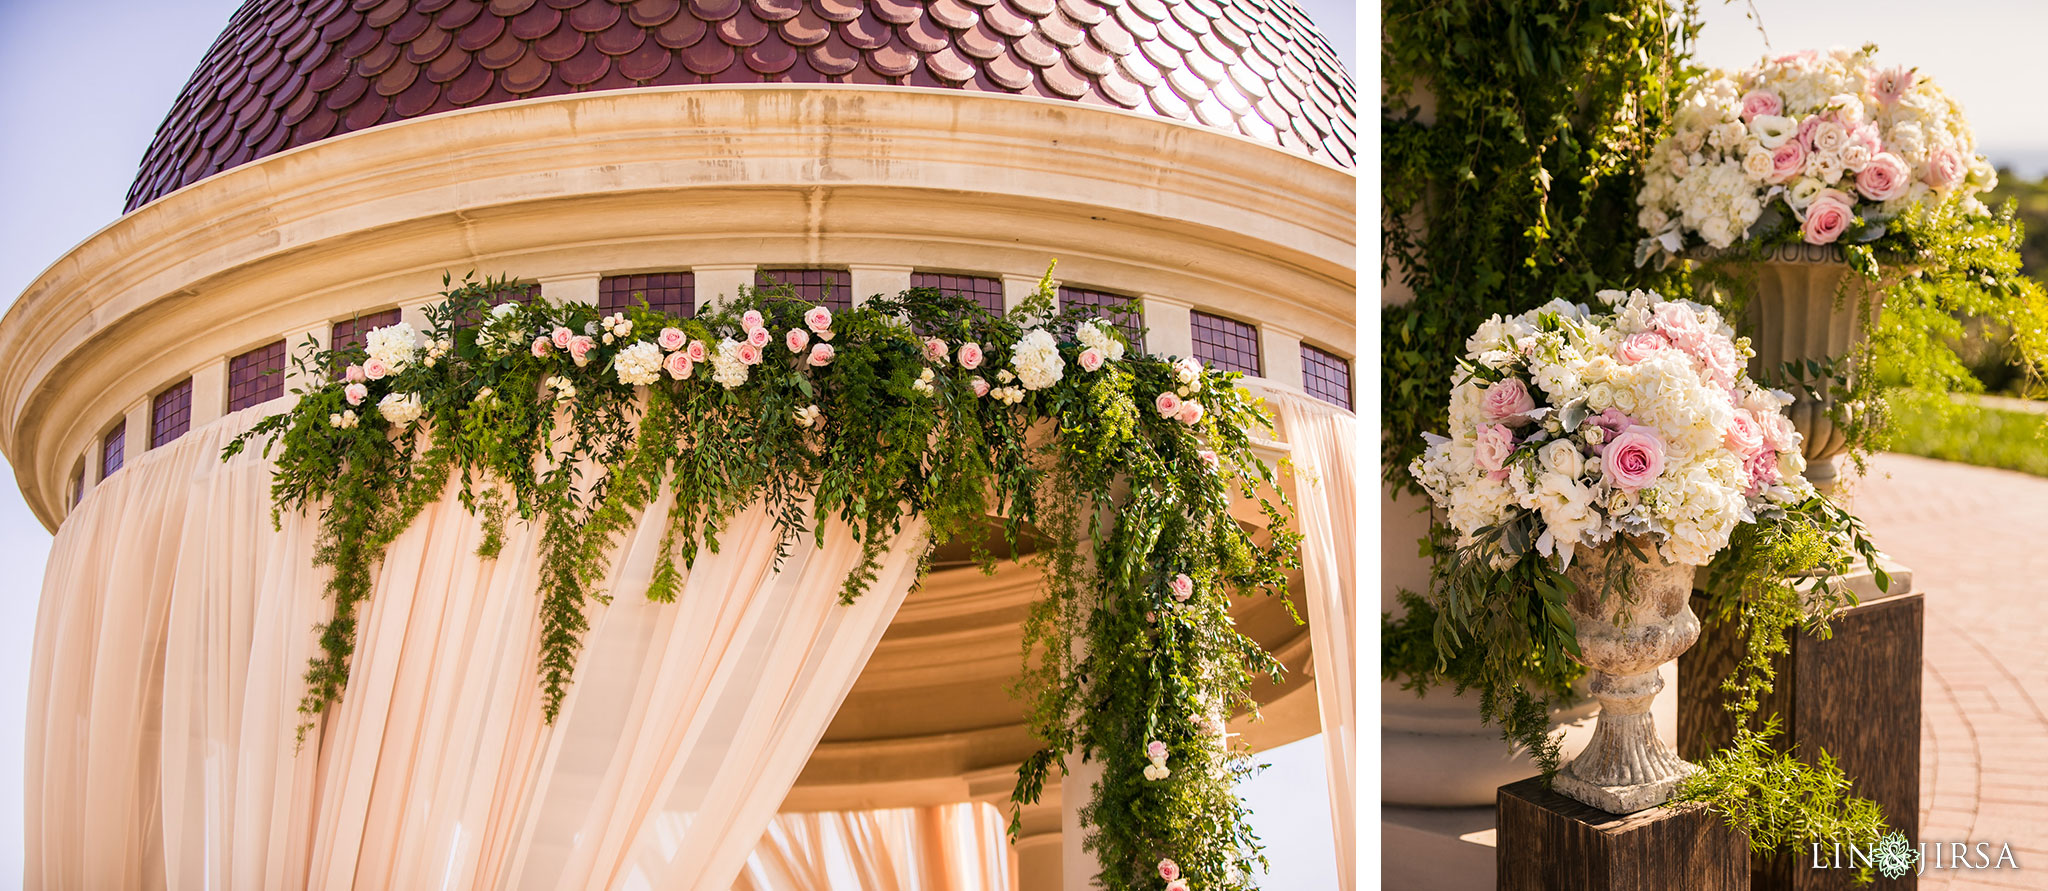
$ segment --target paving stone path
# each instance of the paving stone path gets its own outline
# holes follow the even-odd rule
[[[1928,870],[1919,877],[1922,891],[1998,888],[2048,889],[2048,478],[1887,453],[1873,459],[1870,474],[1851,489],[1851,503],[1882,548],[1914,571],[1915,587],[1926,594],[1920,842],[1989,842],[1993,857],[2008,842],[2020,869]]]

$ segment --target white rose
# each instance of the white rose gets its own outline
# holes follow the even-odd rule
[[[1745,175],[1753,181],[1760,182],[1764,180],[1771,174],[1773,167],[1772,153],[1759,145],[1750,149],[1743,159],[1743,170]]]
[[[1539,449],[1539,456],[1543,470],[1574,480],[1581,476],[1584,470],[1584,456],[1572,442],[1562,440],[1552,442]]]

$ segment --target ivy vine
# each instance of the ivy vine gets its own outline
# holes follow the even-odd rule
[[[1256,707],[1247,690],[1256,676],[1278,677],[1282,666],[1230,621],[1232,596],[1285,595],[1298,544],[1273,469],[1252,451],[1256,433],[1271,426],[1261,402],[1238,386],[1239,374],[1124,352],[1123,336],[1085,309],[1058,310],[1048,274],[1032,297],[1006,315],[965,298],[920,288],[827,315],[783,289],[750,291],[684,319],[638,305],[610,316],[584,303],[499,302],[510,281],[444,278],[444,301],[428,308],[424,357],[358,376],[376,351],[304,344],[293,359],[308,385],[290,411],[261,420],[225,449],[224,460],[259,438],[275,460],[274,511],[319,511],[316,563],[332,570],[325,591],[335,606],[307,672],[300,737],[346,689],[361,609],[387,546],[450,487],[487,530],[479,557],[497,557],[508,522],[540,529],[541,692],[548,722],[558,715],[613,547],[665,490],[673,494],[648,598],[672,601],[685,572],[741,509],[764,503],[775,522],[778,562],[803,537],[842,523],[863,547],[839,594],[848,603],[872,585],[885,550],[913,516],[927,521],[930,546],[963,536],[984,572],[1015,556],[1022,537],[1035,539],[1047,589],[1026,625],[1026,669],[1018,686],[1043,749],[1021,766],[1014,801],[1031,804],[1069,756],[1103,763],[1084,816],[1105,889],[1159,889],[1164,859],[1197,888],[1250,889],[1263,858],[1233,784],[1251,769],[1248,750],[1226,743],[1223,720]],[[757,329],[779,332],[734,381],[701,351],[694,366],[671,357]],[[1255,532],[1231,515],[1233,499],[1258,505],[1265,527]],[[1161,393],[1202,403],[1199,411],[1164,414]],[[1003,543],[991,548],[979,534],[991,516],[1000,521]],[[665,373],[647,377],[649,355]]]

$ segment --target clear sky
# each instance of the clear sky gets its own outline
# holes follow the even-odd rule
[[[2035,0],[1793,0],[1760,0],[1753,5],[1764,25],[1762,34],[1750,18],[1751,3],[1702,0],[1704,27],[1697,51],[1701,62],[1718,67],[1740,67],[1755,63],[1766,51],[1765,36],[1772,53],[1877,43],[1880,61],[1911,66],[1934,78],[1963,105],[1977,134],[1980,149],[1996,164],[2013,166],[2037,177],[2048,169],[2048,111],[2038,89],[2042,37],[2048,34],[2048,4]]]
[[[0,306],[1,312],[51,263],[119,215],[138,162],[182,85],[239,4],[238,0],[109,0],[87,3],[0,1],[0,106]],[[0,887],[16,887],[23,869],[23,725],[36,610],[51,537],[29,513],[4,459],[0,459],[0,564],[9,568],[0,588]],[[1276,866],[1266,885],[1280,890],[1336,887],[1319,737],[1265,753],[1273,768],[1245,790]],[[1300,0],[1348,64],[1356,69],[1356,7],[1346,0]]]

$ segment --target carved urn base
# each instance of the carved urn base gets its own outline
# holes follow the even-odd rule
[[[1593,737],[1582,752],[1561,770],[1553,785],[1559,793],[1610,813],[1625,814],[1661,805],[1670,799],[1679,784],[1698,768],[1679,758],[1658,737],[1649,706],[1665,684],[1657,669],[1680,655],[1698,639],[1700,626],[1689,605],[1695,567],[1666,562],[1648,539],[1635,539],[1633,552],[1621,540],[1581,553],[1566,574],[1576,588],[1567,601],[1582,652],[1579,660],[1590,669],[1588,690],[1601,707]]]

